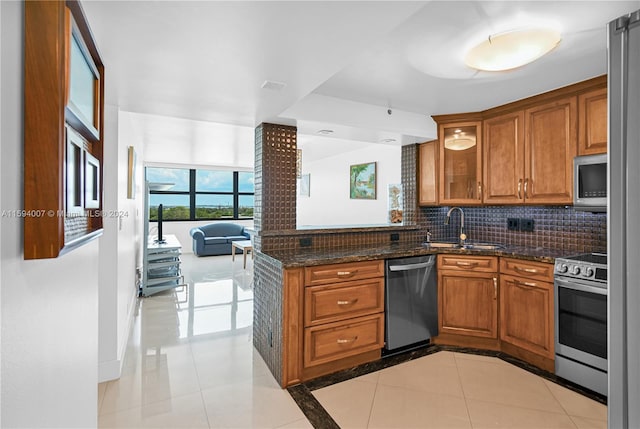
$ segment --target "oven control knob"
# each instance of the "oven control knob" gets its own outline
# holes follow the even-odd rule
[[[582,274],[585,277],[592,277],[594,273],[594,271],[591,267],[587,267]]]
[[[566,264],[562,263],[563,264],[557,264],[556,267],[556,272],[561,273],[566,273],[568,270],[568,268]]]
[[[579,266],[574,266],[573,268],[572,266],[571,273],[572,275],[576,276],[580,274],[581,270]]]

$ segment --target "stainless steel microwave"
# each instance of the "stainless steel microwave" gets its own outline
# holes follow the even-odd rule
[[[579,156],[574,158],[574,209],[583,211],[600,212],[606,212],[607,208],[607,154],[599,154],[595,155]]]

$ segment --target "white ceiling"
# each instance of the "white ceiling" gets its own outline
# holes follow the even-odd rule
[[[385,1],[317,1],[252,2],[240,1],[82,1],[105,64],[108,103],[150,119],[155,115],[252,127],[264,121],[297,125],[301,134],[313,135],[318,129],[333,128],[335,138],[373,141],[394,138],[400,145],[435,137],[435,127],[430,115],[481,110],[606,73],[606,24],[621,15],[640,9],[640,1],[443,1],[421,2]],[[546,57],[520,69],[500,73],[474,72],[462,64],[463,51],[472,42],[504,30],[542,22],[557,27],[564,36],[559,46]],[[158,122],[140,120],[141,133],[149,138],[162,138],[152,127]],[[287,83],[281,92],[260,88],[265,80]]]

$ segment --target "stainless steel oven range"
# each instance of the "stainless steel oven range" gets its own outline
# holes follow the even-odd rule
[[[608,392],[607,383],[607,299],[608,295],[607,270],[607,255],[594,253],[578,255],[566,258],[557,258],[555,262],[555,278],[554,282],[555,302],[555,374],[561,377],[606,396]]]

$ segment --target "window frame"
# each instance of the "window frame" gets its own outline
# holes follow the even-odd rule
[[[169,168],[180,169],[189,171],[189,191],[150,191],[151,195],[189,195],[189,219],[167,219],[163,218],[163,222],[198,221],[226,221],[253,220],[254,216],[248,217],[239,217],[239,200],[240,196],[255,196],[255,192],[239,192],[239,172],[252,172],[241,170],[222,170],[199,168],[200,169],[173,167],[149,166],[149,168],[158,168],[156,169]],[[200,218],[196,217],[196,195],[231,195],[233,202],[233,217],[217,218]],[[232,191],[196,191],[196,171],[231,171],[233,176],[232,180],[233,182]],[[149,219],[150,222],[157,222],[157,219]]]

